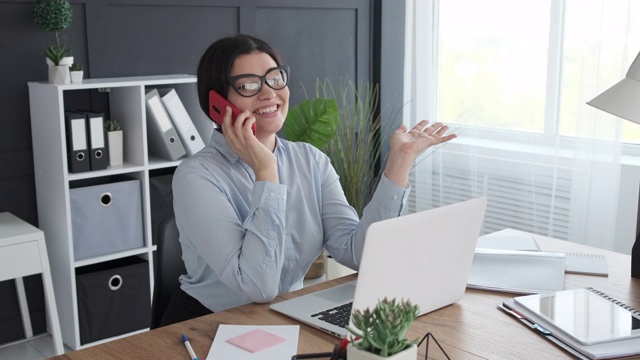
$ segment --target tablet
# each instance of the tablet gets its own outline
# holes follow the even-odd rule
[[[574,340],[584,345],[588,345],[634,337],[640,337],[640,312],[601,292],[591,288],[585,288],[525,296],[515,297],[514,301],[550,324]]]

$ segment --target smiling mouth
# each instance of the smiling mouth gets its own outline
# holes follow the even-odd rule
[[[259,115],[273,113],[277,111],[278,109],[278,105],[273,105],[273,106],[261,108],[253,112],[256,114]]]

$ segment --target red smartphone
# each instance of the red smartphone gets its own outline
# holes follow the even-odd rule
[[[211,119],[215,122],[221,127],[226,110],[226,107],[229,106],[232,111],[232,121],[234,121],[242,111],[240,110],[221,95],[213,89],[209,93],[209,115]],[[252,126],[254,136],[256,132],[256,127],[255,122]]]

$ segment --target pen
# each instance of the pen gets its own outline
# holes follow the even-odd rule
[[[189,353],[189,354],[192,359],[193,360],[199,360],[190,344],[189,340],[188,339],[184,333],[182,335],[182,340]]]

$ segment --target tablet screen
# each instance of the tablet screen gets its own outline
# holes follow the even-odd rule
[[[605,295],[596,293],[586,289],[576,289],[553,293],[524,296],[514,298],[514,301],[549,322],[575,340],[586,345],[606,341],[636,336],[640,336],[640,314],[636,311]]]

